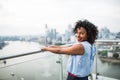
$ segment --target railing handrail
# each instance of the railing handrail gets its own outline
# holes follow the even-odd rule
[[[39,51],[35,51],[26,53],[20,54],[9,56],[4,57],[0,58],[0,60],[4,60],[14,58],[24,56],[33,54],[41,52],[45,52],[41,50],[37,50]]]
[[[20,54],[9,56],[7,56],[0,58],[0,60],[4,60],[14,58],[24,56],[33,54],[41,52],[45,52],[46,51],[39,50],[37,51],[35,51],[26,53]],[[62,45],[65,46],[71,46],[73,44],[64,44],[66,45]]]
[[[39,51],[35,51],[22,54],[15,55],[4,57],[0,58],[0,60],[2,60],[14,58],[24,56],[33,54],[41,52],[45,52],[44,51],[38,50]],[[96,42],[120,42],[120,40],[96,40]],[[67,45],[63,45],[66,46],[71,46],[71,44],[65,44]]]
[[[2,60],[14,58],[24,56],[33,54],[41,52],[45,52],[44,51],[38,50],[39,51],[35,51],[26,53],[20,54],[9,56],[4,57],[0,58],[0,60]],[[96,42],[120,42],[120,40],[96,40]],[[63,46],[71,46],[71,44],[66,44]],[[73,43],[72,42],[72,44],[73,44]]]

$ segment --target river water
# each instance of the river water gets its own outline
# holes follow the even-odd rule
[[[8,60],[8,62],[7,64],[3,64],[0,60],[0,65],[1,65],[4,65],[0,68],[0,80],[59,80],[59,79],[61,75],[61,68],[59,63],[56,63],[59,61],[60,57],[60,55],[49,53],[51,52],[42,52],[42,53],[34,55],[31,55],[27,57],[19,58],[12,60]],[[29,52],[31,52],[39,50],[42,46],[37,43],[32,42],[28,42],[12,41],[10,43],[1,50],[0,51],[0,57],[8,56],[18,54]],[[114,64],[106,62],[102,62],[98,57],[97,62],[97,71],[100,75],[113,78],[120,79],[120,64]],[[66,72],[67,60],[69,56],[63,55],[62,54],[63,64],[63,75],[66,75],[62,77],[65,78],[66,78],[67,73]],[[93,73],[97,72],[96,71],[96,68],[95,63],[96,63],[95,61],[93,69]]]

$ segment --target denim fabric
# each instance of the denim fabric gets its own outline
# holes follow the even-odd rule
[[[85,51],[83,55],[72,55],[69,57],[68,66],[68,72],[69,72],[77,76],[78,77],[83,77],[88,76],[91,72],[94,59],[95,52],[96,50],[95,46],[90,44],[89,42],[85,41],[81,42],[75,44],[82,44],[84,48]]]

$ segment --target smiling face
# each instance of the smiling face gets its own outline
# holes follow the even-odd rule
[[[78,42],[84,41],[87,40],[87,34],[86,30],[82,27],[78,28],[77,27],[76,34],[75,35]]]

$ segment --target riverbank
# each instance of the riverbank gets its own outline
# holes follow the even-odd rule
[[[120,58],[116,59],[117,58],[113,58],[103,57],[99,56],[100,60],[105,62],[114,63],[119,63],[120,65]]]

